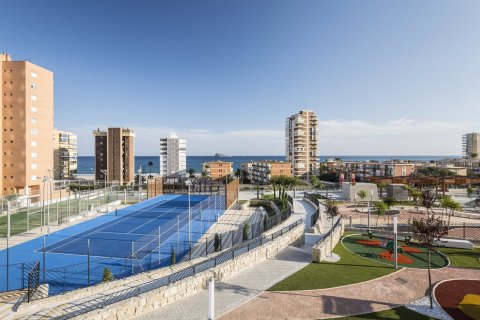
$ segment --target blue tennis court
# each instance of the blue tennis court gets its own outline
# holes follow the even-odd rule
[[[40,261],[43,277],[43,270],[45,266],[45,282],[49,284],[50,294],[55,294],[93,284],[101,281],[104,269],[108,268],[117,279],[144,271],[170,265],[173,250],[177,261],[181,261],[182,257],[189,252],[190,247],[205,233],[224,211],[225,207],[224,197],[215,195],[162,195],[122,209],[114,211],[43,237],[32,240],[10,248],[9,253],[10,266],[9,278],[10,288],[15,287],[15,282],[21,281],[20,271],[15,273],[15,266],[34,261]],[[5,261],[6,253],[4,249],[0,254],[0,260]],[[0,280],[0,290],[5,290],[5,281]]]

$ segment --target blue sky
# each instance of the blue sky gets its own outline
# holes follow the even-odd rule
[[[2,3],[0,51],[8,52],[17,60],[27,59],[55,72],[55,127],[79,133],[79,151],[81,155],[93,155],[93,128],[110,126],[129,126],[137,131],[137,155],[158,155],[158,139],[172,131],[187,138],[189,155],[207,155],[217,152],[239,155],[281,155],[284,151],[283,125],[285,117],[305,107],[317,111],[320,121],[320,154],[371,155],[380,154],[403,155],[457,155],[461,153],[461,135],[467,131],[480,130],[480,1],[284,1],[33,1],[17,0]]]

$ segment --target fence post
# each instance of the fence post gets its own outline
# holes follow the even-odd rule
[[[22,281],[21,287],[23,291],[25,289],[24,282],[24,263],[22,263],[21,274],[21,280],[22,278],[21,283]]]
[[[90,239],[87,239],[87,271],[87,284],[90,285]]]
[[[134,272],[134,242],[132,242],[131,245],[131,273],[133,276]]]
[[[352,216],[349,216],[349,223],[351,229],[352,227]]]
[[[467,223],[463,222],[463,237],[465,240],[466,236],[466,224]]]
[[[231,247],[235,246],[234,245],[234,238],[233,229],[231,232]]]
[[[30,195],[27,199],[27,231],[30,229],[29,224],[29,205]]]
[[[45,279],[46,267],[45,268],[46,261],[45,250],[45,246],[46,240],[44,235],[43,240],[43,281],[45,284]]]
[[[207,258],[208,254],[208,237],[206,237],[205,242],[205,246],[206,244],[205,249],[205,255]]]
[[[159,267],[160,269],[161,263],[161,228],[159,225],[158,232],[159,233],[158,240],[158,259]]]
[[[6,289],[8,292],[9,288],[9,241],[11,229],[10,210],[10,202],[7,202],[7,237],[6,242],[7,246],[6,251]],[[3,208],[3,203],[2,205],[2,210]]]

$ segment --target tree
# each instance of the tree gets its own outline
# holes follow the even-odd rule
[[[419,189],[412,187],[410,190],[410,195],[412,198],[416,206],[417,213],[418,215],[418,205],[419,207],[418,200],[422,197],[422,193]]]
[[[471,153],[470,157],[473,159],[476,159],[478,157],[478,153]]]
[[[176,253],[174,248],[172,244],[171,251],[171,264],[172,266],[176,264]]]
[[[150,179],[153,178],[152,171],[152,166],[154,165],[152,161],[149,161],[147,164],[147,165],[149,168],[149,174],[148,178]]]
[[[242,173],[240,168],[237,168],[234,174],[236,178],[239,178],[241,176],[241,172]]]
[[[376,213],[377,213],[376,225],[378,228],[378,223],[379,217],[385,215],[386,211],[387,211],[388,207],[386,203],[382,201],[376,201],[374,202],[373,203],[373,208]]]
[[[395,198],[391,197],[385,197],[385,198],[381,200],[388,206],[388,209],[390,209],[396,202]]]
[[[113,274],[109,268],[105,267],[103,271],[102,280],[102,282],[109,282],[115,280],[115,278]]]
[[[474,191],[473,187],[469,185],[467,188],[467,194],[468,198],[471,198],[474,193]]]
[[[440,201],[440,203],[442,207],[446,212],[448,216],[447,229],[450,225],[450,219],[453,215],[455,211],[461,211],[462,207],[460,203],[449,196],[444,196]]]
[[[187,171],[189,175],[190,178],[193,178],[195,173],[196,172],[194,168],[189,168]]]
[[[435,194],[430,190],[424,190],[422,193],[421,199],[422,207],[423,205],[426,209],[427,213],[427,217],[429,217],[429,212],[434,205],[437,200],[437,198]],[[433,216],[433,211],[432,214]]]
[[[454,176],[456,175],[455,172],[449,170],[444,168],[434,167],[428,167],[424,168],[418,169],[416,171],[418,175],[423,176],[443,177]]]
[[[431,252],[439,252],[435,246],[435,242],[439,241],[441,237],[445,236],[448,232],[448,230],[444,223],[444,221],[437,217],[438,218],[432,217],[423,218],[417,219],[415,218],[409,222],[413,234],[413,238],[417,240],[418,244],[426,248],[428,253],[428,268],[429,288],[430,304],[430,308],[433,308],[432,290],[431,269]]]
[[[384,188],[388,187],[387,186],[387,183],[383,182],[378,182],[377,185],[378,189],[379,187],[380,193],[380,198],[384,197],[383,196],[383,192]]]
[[[340,213],[338,206],[335,205],[333,201],[327,200],[325,204],[325,213],[327,217],[331,219],[331,229],[330,236],[331,252],[333,252],[333,244],[334,222],[334,218],[338,216]]]
[[[360,190],[357,194],[360,198],[363,203],[364,200],[367,196],[367,192],[364,190]],[[363,205],[362,207],[362,213],[363,211]]]

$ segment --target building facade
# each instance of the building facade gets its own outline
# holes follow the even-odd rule
[[[176,134],[172,133],[168,138],[164,138],[160,139],[160,176],[186,176],[186,139],[179,138]]]
[[[480,133],[469,133],[462,136],[462,155],[467,158],[472,156],[472,154],[476,154],[478,158],[479,156],[480,158]]]
[[[77,135],[71,132],[54,129],[54,135],[53,139],[54,143],[54,176],[55,180],[73,179],[77,172],[77,158],[78,154],[77,141]]]
[[[251,182],[254,184],[269,184],[272,177],[279,176],[292,176],[292,168],[291,163],[287,162],[275,161],[258,161],[252,162],[251,171]]]
[[[213,161],[212,162],[208,162],[202,163],[202,171],[207,173],[207,175],[211,177],[213,179],[219,179],[228,176],[233,173],[233,162]]]
[[[318,164],[317,160],[318,152],[318,120],[316,115],[313,111],[303,110],[296,114],[292,115],[286,119],[285,128],[285,144],[286,160],[292,164],[292,175],[308,180],[311,175],[316,175],[318,172]]]
[[[98,129],[93,132],[95,140],[95,180],[105,180],[111,182],[117,182],[121,184],[128,184],[134,182],[134,142],[135,134],[132,129],[118,128],[108,128],[105,132]]]
[[[0,158],[1,165],[0,169],[1,173],[0,186],[3,195],[17,194],[21,196],[29,196],[32,202],[40,201],[44,177],[53,177],[53,141],[52,137],[53,127],[53,73],[28,61],[13,61],[8,54],[0,53],[0,74],[2,109],[2,119],[1,123],[2,139]]]
[[[393,177],[408,176],[413,174],[415,170],[415,163],[389,162],[374,162],[370,161],[360,162],[342,162],[337,166],[338,170],[342,171],[347,181],[353,173],[357,179],[363,180],[367,178],[374,177]]]

